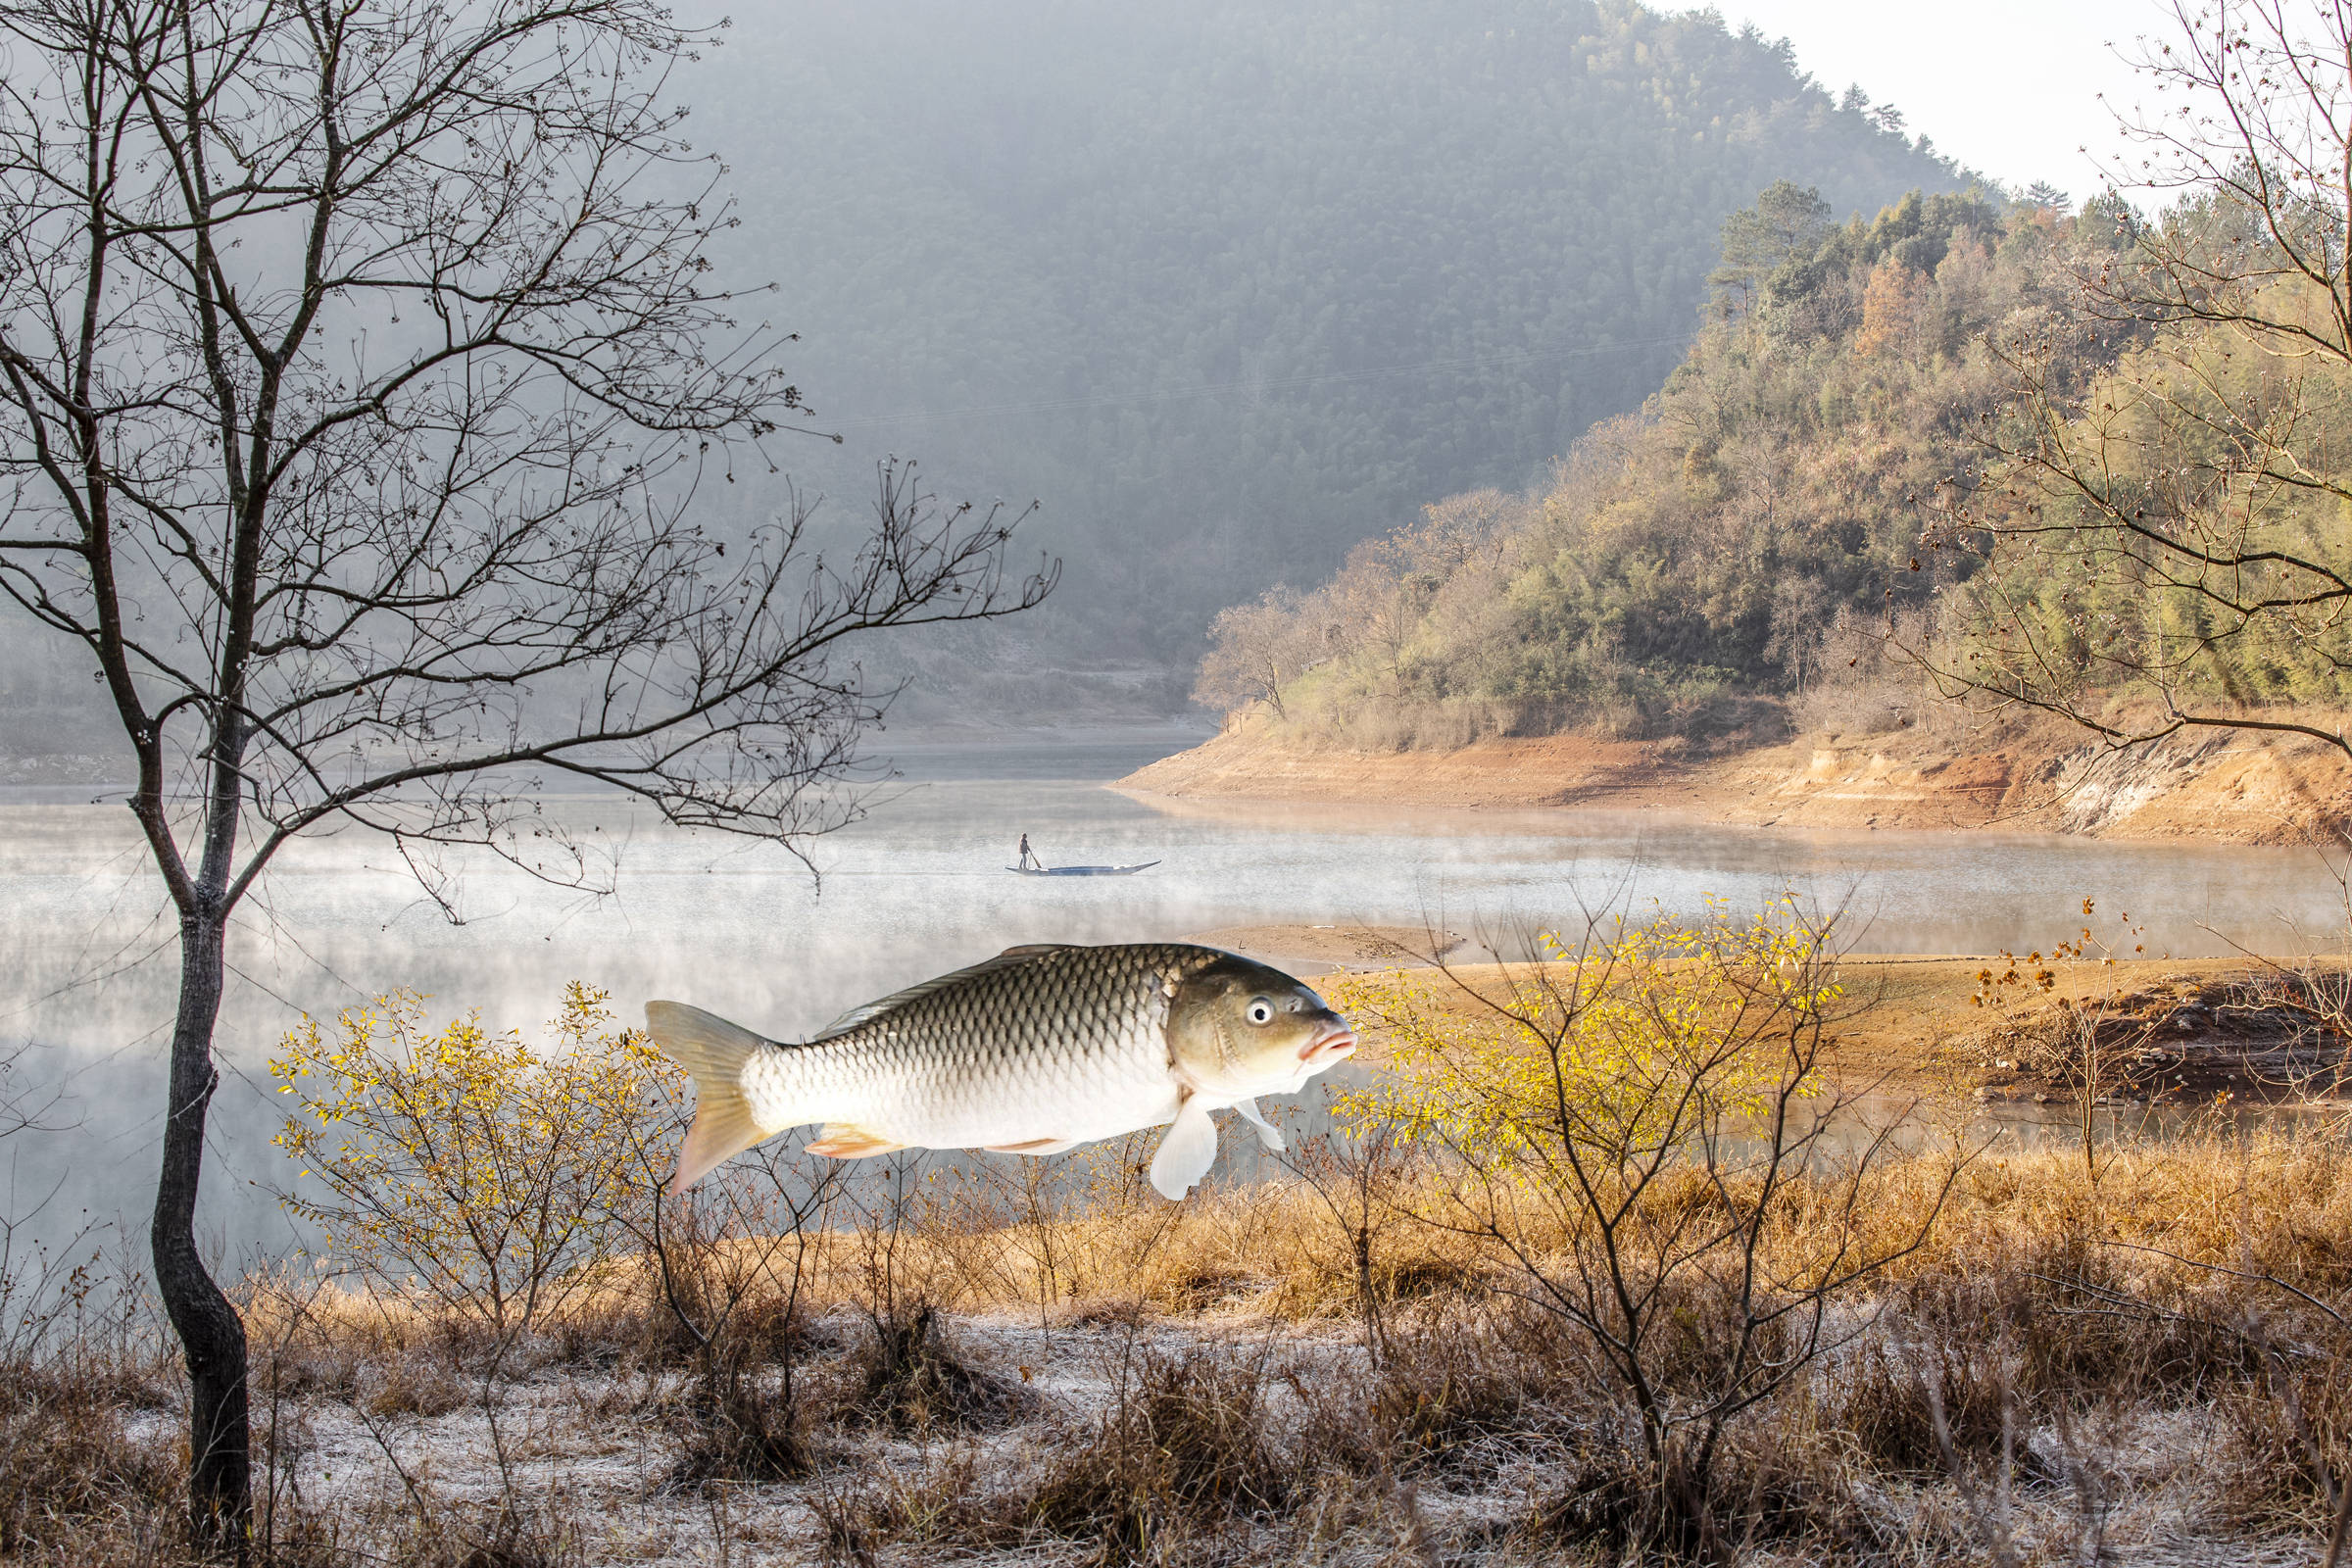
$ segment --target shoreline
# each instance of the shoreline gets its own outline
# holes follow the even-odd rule
[[[1831,1030],[1828,1076],[1846,1089],[1932,1101],[1973,1100],[1981,1105],[2079,1103],[2076,1092],[2034,1064],[2050,1036],[2070,1022],[2061,998],[2071,993],[2099,1016],[2110,1050],[2132,1061],[2113,1070],[2114,1103],[2129,1107],[2193,1109],[2224,1096],[2238,1105],[2343,1109],[2342,1088],[2297,1096],[2284,1088],[2309,1019],[2275,993],[2284,977],[2337,969],[2336,960],[2248,956],[2216,958],[2124,957],[2111,966],[2083,965],[2098,984],[2085,991],[2078,977],[2062,980],[2049,995],[1989,1012],[1974,1004],[1980,970],[2009,966],[2003,955],[1929,955],[1850,952],[1837,958],[1857,1005]],[[1475,938],[1445,930],[1434,946],[1420,929],[1337,924],[1220,927],[1188,937],[1290,969],[1324,990],[1393,980],[1424,1005],[1472,1024],[1494,1018],[1469,994],[1495,981],[1503,969]],[[1364,1025],[1363,1063],[1376,1066],[1388,1059],[1387,1031],[1376,1022]]]
[[[2334,751],[2307,737],[2215,731],[2125,751],[2111,750],[2051,719],[1977,734],[1922,728],[1868,735],[1819,735],[1707,755],[1682,740],[1627,741],[1585,735],[1489,739],[1446,751],[1375,752],[1315,747],[1279,733],[1263,715],[1250,715],[1194,748],[1137,769],[1107,787],[1146,801],[1272,803],[1480,809],[1592,809],[1658,814],[1719,825],[2011,832],[2280,846],[2339,842],[2352,832],[2352,770]]]

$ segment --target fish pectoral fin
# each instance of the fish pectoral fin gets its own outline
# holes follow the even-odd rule
[[[821,1128],[819,1137],[807,1146],[807,1152],[841,1159],[859,1158],[888,1153],[909,1146],[854,1124],[828,1123]]]
[[[990,1152],[1019,1153],[1037,1156],[1044,1156],[1062,1152],[1076,1146],[1080,1139],[1067,1139],[1043,1138],[1016,1143],[982,1146]]]
[[[1286,1145],[1281,1133],[1268,1121],[1255,1104],[1254,1100],[1246,1099],[1237,1102],[1233,1107],[1242,1117],[1255,1128],[1261,1145],[1269,1152],[1279,1153],[1285,1151]]]
[[[1188,1095],[1154,1155],[1150,1170],[1152,1187],[1164,1197],[1178,1201],[1204,1176],[1214,1162],[1217,1151],[1217,1130],[1206,1106],[1199,1097]]]

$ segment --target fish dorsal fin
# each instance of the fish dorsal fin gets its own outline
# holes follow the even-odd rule
[[[1014,947],[981,962],[928,980],[848,1010],[810,1038],[807,1044],[817,1044],[841,1036],[926,996],[980,975],[1029,962],[1049,955],[1069,950],[1070,944],[1034,944]]]

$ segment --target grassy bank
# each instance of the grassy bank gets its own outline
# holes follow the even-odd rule
[[[1756,918],[1615,928],[1535,965],[1350,974],[1328,989],[1365,1027],[1386,1069],[1337,1096],[1339,1131],[1294,1138],[1269,1179],[1162,1202],[1144,1179],[1156,1129],[1045,1161],[897,1156],[848,1167],[804,1156],[797,1133],[739,1159],[688,1195],[658,1193],[681,1125],[674,1074],[575,986],[549,1054],[464,1018],[437,1033],[408,998],[292,1035],[272,1067],[295,1101],[284,1142],[306,1167],[297,1202],[333,1244],[240,1286],[254,1354],[259,1562],[496,1568],[594,1562],[1389,1563],[2315,1561],[2341,1528],[2352,1440],[2352,1163],[2310,1070],[2342,1059],[2332,972],[2083,963],[2075,950],[1996,966],[1834,959],[1789,906]],[[32,1563],[180,1563],[186,1389],[135,1288],[111,1312],[84,1274],[18,1287],[0,1389],[0,1556]],[[1959,1062],[2108,1100],[2183,1095],[2145,1049],[2198,1016],[2252,1076],[2310,1109],[2254,1123],[2209,1112],[2168,1135],[2033,1149],[1986,1127]],[[1892,1127],[1882,1066],[1909,1053],[1911,1117]]]
[[[2044,991],[2034,978],[2053,960],[2032,953],[1984,957],[1845,954],[1837,966],[1847,1003],[1828,1031],[1820,1071],[1847,1089],[1916,1105],[1929,1117],[2007,1102],[2060,1103],[2077,1102],[2085,1066],[2100,1070],[2094,1096],[2128,1122],[2135,1111],[2180,1112],[2210,1105],[2220,1097],[2240,1104],[2338,1102],[2333,1022],[2352,984],[2336,963],[2137,957],[2078,963]],[[1485,1003],[1503,997],[1510,967],[1463,959],[1467,944],[1435,965],[1382,971],[1377,957],[1322,984],[1362,997],[1366,974],[1384,991],[1417,1008],[1477,1024]],[[1396,1035],[1376,1009],[1360,1018],[1366,1066],[1386,1064]],[[2092,1018],[2109,1059],[2085,1062],[2073,1036],[2082,1018]],[[1291,934],[1269,927],[1259,949],[1278,961],[1285,948],[1306,946]],[[1427,943],[1417,932],[1359,940],[1360,951],[1385,941],[1396,954]]]

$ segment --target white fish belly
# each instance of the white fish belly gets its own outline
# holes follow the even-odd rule
[[[1172,1121],[1182,1101],[1159,1040],[1147,1039],[1117,1049],[1089,1051],[1077,1048],[981,1051],[879,1060],[869,1052],[833,1054],[821,1046],[766,1052],[747,1067],[743,1085],[756,1119],[770,1133],[811,1123],[842,1123],[909,1147],[956,1149],[1065,1140],[1092,1141]]]
[[[1045,1054],[979,1063],[953,1063],[895,1084],[875,1086],[852,1120],[896,1142],[926,1148],[978,1148],[1043,1141],[1091,1141],[1172,1120],[1180,1104],[1177,1087],[1165,1066],[1163,1047],[1147,1059],[1139,1052],[1077,1061]]]

